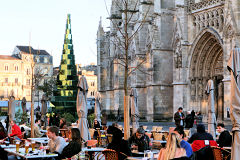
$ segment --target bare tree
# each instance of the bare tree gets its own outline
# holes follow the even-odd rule
[[[37,66],[37,62],[33,54],[32,53],[30,45],[29,46],[30,60],[31,66],[31,70],[26,72],[31,72],[26,74],[29,75],[31,86],[31,113],[30,111],[31,119],[31,137],[34,138],[34,103],[35,93],[39,86],[39,85],[43,79],[46,73],[45,72],[40,66]],[[40,52],[41,51],[38,51],[38,55]]]
[[[123,82],[124,94],[124,139],[128,139],[130,135],[129,122],[130,124],[130,117],[129,112],[130,108],[128,103],[129,101],[129,76],[137,70],[144,72],[141,67],[146,61],[146,54],[149,52],[147,51],[144,53],[145,55],[143,59],[138,63],[133,64],[136,58],[133,48],[130,47],[134,45],[134,40],[136,36],[142,28],[146,22],[146,18],[150,10],[152,3],[150,0],[143,1],[141,0],[113,0],[112,2],[115,7],[117,7],[117,10],[121,12],[121,16],[113,14],[109,18],[113,27],[118,31],[111,35],[115,38],[110,41],[115,47],[115,52],[113,59],[113,63],[121,66],[124,70],[124,78]],[[144,5],[148,6],[145,12],[139,13],[139,5]],[[112,19],[121,19],[121,21],[115,21]]]

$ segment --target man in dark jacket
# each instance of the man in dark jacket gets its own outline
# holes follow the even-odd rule
[[[198,126],[197,124],[197,133],[194,133],[190,138],[188,141],[189,143],[193,143],[194,140],[213,140],[213,136],[209,133],[208,134],[205,130],[205,126],[203,124],[199,124]]]
[[[232,142],[232,137],[229,132],[229,131],[225,129],[225,127],[223,123],[218,123],[217,128],[217,130],[220,134],[218,139],[217,142],[219,145],[219,147],[227,147],[231,146]]]
[[[139,152],[144,152],[144,150],[149,150],[150,148],[149,144],[150,142],[150,138],[146,135],[145,134],[145,130],[141,127],[139,128],[138,128],[136,133],[131,136],[128,141],[130,146],[131,144],[132,146],[132,148],[138,149]]]
[[[183,113],[181,112],[183,112],[183,108],[181,107],[179,107],[177,112],[174,114],[174,118],[176,126],[176,127],[183,126],[184,126],[184,121],[185,117]]]
[[[187,111],[187,115],[185,119],[185,128],[188,129],[192,128],[193,126],[192,116],[190,111]]]

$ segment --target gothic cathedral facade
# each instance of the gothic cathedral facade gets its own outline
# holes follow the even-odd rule
[[[140,114],[140,118],[150,121],[172,119],[174,113],[180,105],[186,111],[201,111],[206,121],[208,110],[207,96],[204,92],[209,79],[213,80],[214,84],[215,102],[215,112],[218,121],[223,121],[229,119],[230,97],[230,75],[227,69],[227,62],[230,56],[231,49],[235,47],[240,47],[240,0],[128,0],[129,12],[131,12],[133,18],[128,20],[128,32],[131,33],[135,32],[134,37],[128,47],[129,53],[129,68],[133,70],[128,79],[129,89],[136,88],[138,95],[138,99],[137,103]],[[118,0],[112,0],[112,4],[109,18],[110,20],[110,31],[104,31],[100,22],[97,34],[98,72],[98,89],[101,94],[102,100],[102,111],[108,115],[113,114],[115,115],[123,112],[123,99],[124,95],[123,84],[124,69],[119,61],[121,61],[121,55],[116,44],[116,39],[122,39],[121,32],[126,21],[126,17],[123,15],[124,9]]]

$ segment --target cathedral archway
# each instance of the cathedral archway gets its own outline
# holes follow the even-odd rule
[[[224,88],[222,80],[223,78],[223,51],[222,42],[219,35],[212,29],[204,29],[199,35],[196,39],[193,46],[191,54],[189,79],[190,81],[190,107],[196,111],[200,111],[206,115],[207,113],[207,97],[205,94],[205,90],[208,80],[211,79],[214,81],[215,95],[215,109],[216,115],[218,119],[223,119],[223,98],[224,100],[223,93],[223,88]]]

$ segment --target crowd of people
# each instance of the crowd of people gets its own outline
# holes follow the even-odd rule
[[[202,117],[200,112],[196,115],[194,111],[188,112],[186,118],[183,112],[183,108],[180,107],[174,116],[176,127],[171,133],[170,131],[166,140],[167,142],[164,148],[160,149],[158,157],[158,160],[183,159],[189,159],[193,157],[196,152],[194,148],[194,141],[201,140],[205,140],[214,141],[213,137],[210,133],[206,132],[205,127],[202,123]],[[80,132],[78,128],[70,127],[67,124],[66,120],[63,118],[59,118],[59,122],[55,120],[54,123],[56,125],[49,126],[46,134],[40,133],[41,120],[36,120],[34,127],[34,137],[40,137],[47,136],[49,139],[48,145],[51,152],[56,153],[59,155],[57,159],[69,158],[79,153],[81,150],[83,143]],[[135,149],[139,152],[143,152],[151,149],[152,145],[151,140],[154,137],[149,137],[146,132],[141,125],[136,132],[132,134],[128,140],[123,140],[123,133],[116,122],[107,127],[102,127],[100,123],[95,119],[92,126],[96,130],[93,135],[93,138],[96,139],[99,137],[99,132],[96,132],[100,129],[106,130],[107,134],[112,134],[112,140],[107,146],[108,149],[113,149],[119,153],[119,160],[125,159],[127,155],[128,156],[132,156]],[[18,140],[26,139],[29,135],[30,128],[24,123],[19,126],[18,126],[14,120],[10,121],[9,131],[3,125],[0,121],[0,139],[12,138]],[[224,123],[219,123],[217,126],[217,132],[220,132],[216,142],[218,143],[219,147],[231,146],[232,141],[232,137],[230,133],[225,128]],[[189,129],[194,127],[195,123],[197,132],[192,134],[189,138],[185,136],[184,129]],[[68,130],[67,134],[62,132],[62,130]],[[68,138],[69,142],[67,145],[66,138]]]

